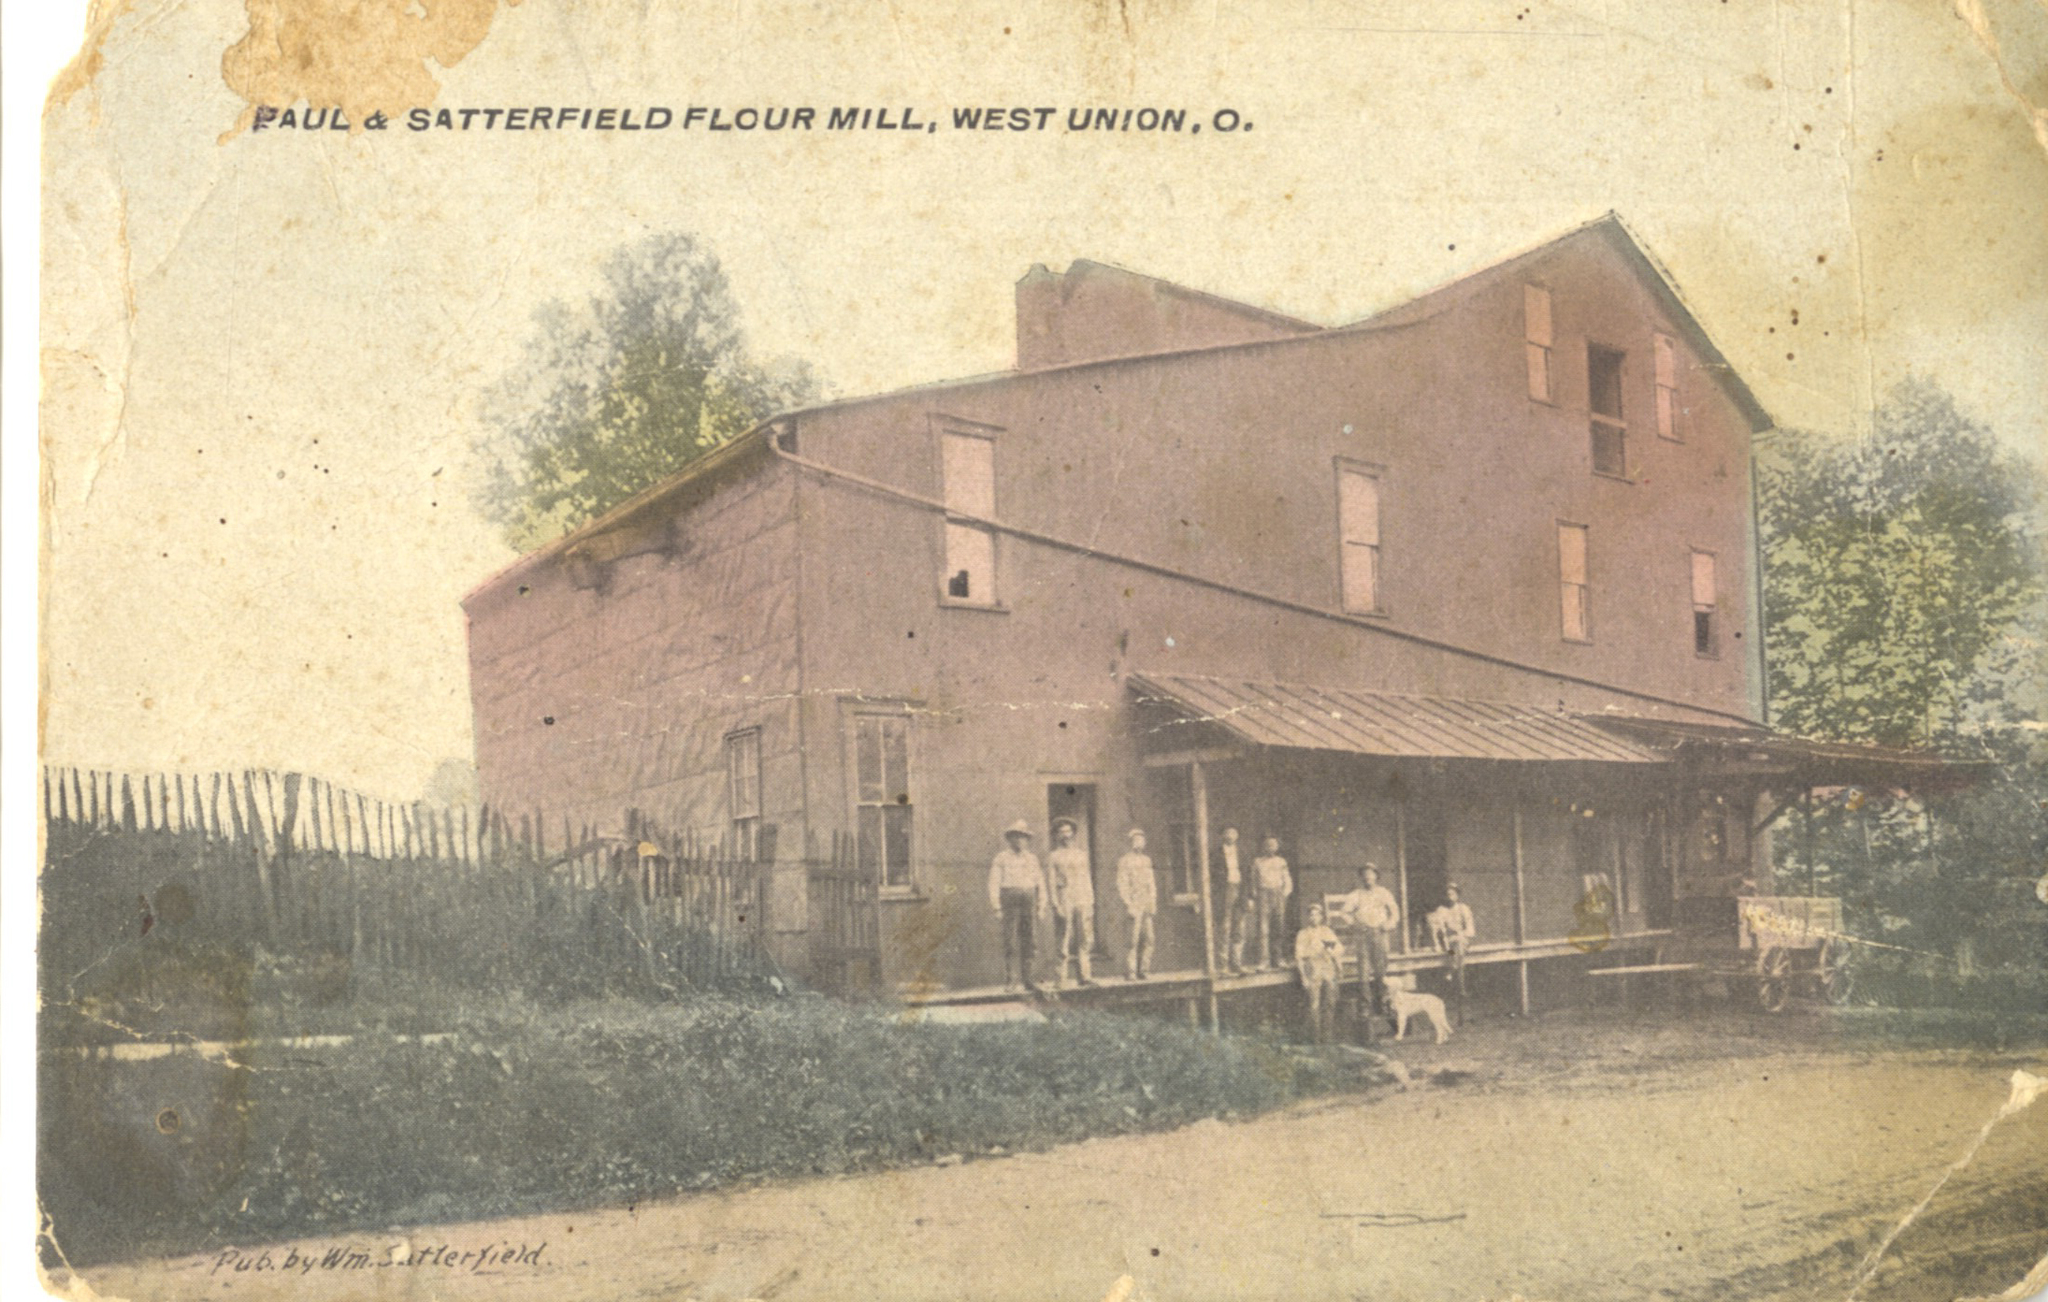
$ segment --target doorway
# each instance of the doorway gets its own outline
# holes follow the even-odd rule
[[[1442,803],[1434,800],[1408,800],[1403,807],[1405,891],[1403,930],[1409,952],[1428,950],[1432,945],[1427,914],[1446,903],[1446,889],[1450,882]]]
[[[1046,788],[1047,828],[1046,846],[1048,853],[1054,844],[1052,830],[1054,822],[1061,819],[1071,820],[1076,826],[1075,844],[1088,855],[1096,905],[1094,958],[1106,961],[1104,908],[1114,894],[1114,871],[1106,871],[1096,843],[1096,786],[1092,783],[1063,782],[1048,784]]]

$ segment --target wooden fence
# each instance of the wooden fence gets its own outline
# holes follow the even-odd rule
[[[851,837],[835,838],[831,860],[822,863],[813,858],[807,868],[809,964],[813,979],[822,986],[840,993],[873,993],[881,979],[877,883],[872,874],[858,868]]]
[[[92,996],[151,998],[149,955],[245,952],[256,970],[292,974],[309,992],[352,993],[366,974],[408,974],[466,989],[653,996],[765,983],[778,973],[765,946],[768,866],[662,830],[629,811],[622,837],[524,812],[385,803],[308,776],[265,772],[137,775],[49,768],[42,791],[47,825],[40,963],[45,1000],[72,1004]]]

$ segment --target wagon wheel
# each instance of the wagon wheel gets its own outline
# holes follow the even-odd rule
[[[1838,949],[1834,941],[1824,941],[1819,953],[1816,971],[1822,996],[1826,1003],[1837,1006],[1846,1005],[1852,996],[1854,988],[1854,976],[1848,962],[1846,949]]]
[[[1788,1000],[1791,981],[1791,957],[1783,947],[1769,946],[1761,949],[1757,961],[1757,985],[1759,1005],[1764,1012],[1775,1013],[1783,1010]]]

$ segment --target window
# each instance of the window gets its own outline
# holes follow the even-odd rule
[[[1715,656],[1718,652],[1717,587],[1716,557],[1712,552],[1694,550],[1691,554],[1691,591],[1693,619],[1693,638],[1695,653],[1701,656]]]
[[[1593,468],[1596,473],[1624,477],[1627,472],[1626,436],[1622,403],[1622,377],[1624,354],[1594,345],[1588,345],[1588,385]]]
[[[995,532],[985,523],[995,515],[993,437],[983,434],[947,428],[941,435],[944,503],[948,512],[945,524],[945,571],[941,590],[943,599],[953,603],[992,606],[997,602],[995,583]]]
[[[1656,427],[1659,436],[1672,441],[1683,441],[1681,422],[1682,413],[1678,405],[1677,382],[1677,360],[1675,342],[1670,336],[1656,333],[1653,337],[1656,396]]]
[[[906,892],[912,888],[911,863],[913,811],[908,773],[908,717],[898,714],[863,714],[854,716],[854,761],[856,772],[856,864],[884,889]]]
[[[1344,610],[1356,613],[1372,613],[1379,610],[1380,538],[1379,521],[1379,480],[1376,472],[1342,464],[1338,468],[1340,551],[1340,577]]]
[[[746,860],[757,859],[760,847],[761,809],[761,768],[760,729],[754,728],[731,734],[725,740],[732,842],[732,852],[735,857]]]
[[[1537,401],[1550,402],[1552,398],[1550,358],[1552,343],[1551,304],[1550,293],[1546,288],[1525,284],[1525,348],[1528,376],[1529,396]]]
[[[1558,540],[1562,636],[1567,640],[1583,642],[1590,641],[1590,591],[1588,581],[1588,527],[1583,525],[1559,523]]]

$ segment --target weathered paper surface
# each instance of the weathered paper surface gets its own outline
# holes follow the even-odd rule
[[[300,773],[396,803],[445,798],[475,754],[464,596],[518,557],[477,509],[484,393],[513,364],[543,302],[587,298],[608,255],[653,231],[687,230],[717,252],[759,355],[803,358],[841,399],[1011,367],[1013,284],[1034,264],[1109,263],[1318,325],[1354,322],[1614,210],[1657,256],[1728,361],[1780,426],[1859,433],[1899,379],[1926,375],[2038,463],[2048,400],[2048,9],[2029,3],[1402,3],[901,6],[380,3],[341,9],[199,0],[96,6],[78,61],[54,85],[44,121],[41,743],[44,764],[125,774]],[[1736,1059],[1708,1075],[1726,1115],[1625,1093],[1532,1100],[1407,1092],[1364,1128],[1319,1135],[1313,1111],[1252,1122],[1226,1143],[1195,1128],[1091,1160],[1108,1142],[839,1185],[790,1182],[674,1203],[421,1232],[463,1250],[548,1242],[548,1269],[499,1262],[485,1275],[519,1296],[1244,1296],[1606,1296],[1670,1286],[1679,1295],[1798,1296],[1824,1231],[1740,1269],[1749,1225],[1838,1208],[1846,1181],[1903,1215],[1994,1112],[2034,1040],[1967,1067],[1931,1050],[1873,1045],[1848,1069],[1788,1046],[1781,1095]],[[1715,1153],[1802,1144],[1831,1155],[1755,1201],[1703,1202]],[[207,1253],[108,1265],[81,1277],[115,1296],[187,1296],[214,1284],[226,1236]],[[238,1296],[363,1296],[345,1272],[235,1276]],[[1575,1169],[1541,1127],[1586,1129],[1588,1163],[1615,1174],[1552,1201],[1538,1177]],[[816,128],[717,130],[709,113],[810,105]],[[829,111],[871,108],[918,129],[829,129]],[[576,127],[509,131],[498,111],[546,105]],[[955,112],[1016,108],[1028,130],[965,130]],[[1668,1128],[1670,1149],[1597,1138],[1626,1123]],[[1387,1192],[1354,1166],[1398,1168],[1400,1206],[1353,1206]],[[2041,1154],[1988,1146],[2017,1190]],[[1027,1236],[1010,1225],[1043,1188],[1059,1206]],[[1135,129],[1139,110],[1177,111],[1203,131]],[[1616,1070],[1621,1052],[1582,1024],[1584,1061]],[[1684,1252],[1634,1212],[1665,1197]],[[585,127],[584,109],[631,111],[643,130]],[[1080,110],[1111,110],[1100,129],[1070,129]],[[1532,1050],[1530,1070],[1583,1071]]]

